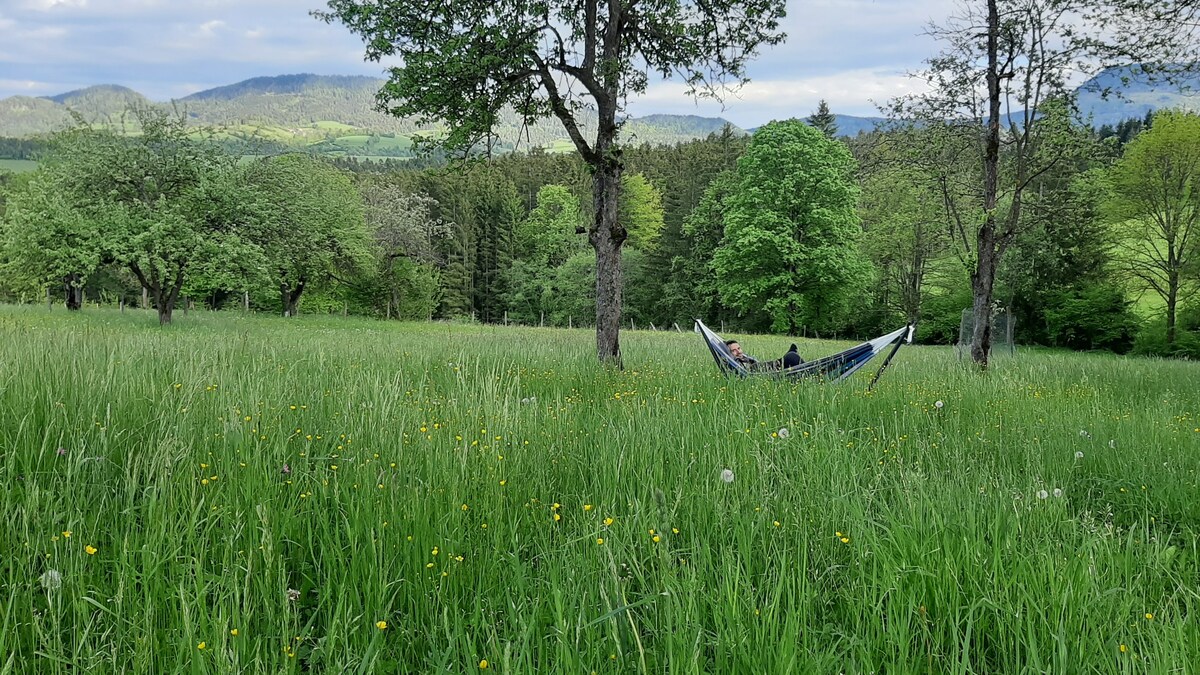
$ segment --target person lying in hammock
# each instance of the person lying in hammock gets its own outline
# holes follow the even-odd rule
[[[744,366],[749,370],[776,370],[789,368],[805,362],[798,354],[798,348],[796,344],[791,344],[789,351],[780,359],[767,362],[761,362],[743,352],[737,340],[726,340],[725,344],[729,349],[735,361]]]

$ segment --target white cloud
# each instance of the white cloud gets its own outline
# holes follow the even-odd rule
[[[59,26],[47,26],[18,32],[18,37],[37,41],[44,41],[58,39],[66,36],[69,32],[67,28]]]
[[[60,7],[67,8],[85,8],[88,4],[88,0],[26,0],[23,7],[37,11],[50,11]]]
[[[30,80],[22,80],[0,79],[0,90],[8,90],[28,94],[40,94],[52,91],[57,91],[57,85],[49,83]]]
[[[858,69],[824,76],[755,80],[738,90],[725,93],[723,104],[702,99],[697,103],[687,96],[685,85],[669,82],[650,86],[646,94],[631,102],[631,112],[638,115],[653,112],[668,112],[728,117],[743,126],[757,126],[773,119],[807,116],[815,110],[820,100],[825,99],[834,113],[862,116],[880,116],[874,104],[882,104],[897,96],[923,90],[924,84],[892,69]]]
[[[215,35],[217,31],[226,25],[224,21],[220,20],[210,20],[200,25],[198,32],[200,36],[209,37]]]
[[[249,39],[257,39],[265,35],[265,31],[260,28],[257,28],[245,31],[244,36]]]

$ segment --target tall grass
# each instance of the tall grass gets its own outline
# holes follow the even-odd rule
[[[277,319],[195,313],[162,330],[150,314],[3,307],[0,318],[0,651],[2,672],[470,672],[482,668],[504,672],[1184,673],[1200,662],[1198,453],[1200,449],[1200,368],[1196,364],[1050,352],[1021,352],[981,377],[946,349],[905,347],[873,394],[863,373],[843,385],[723,380],[694,334],[625,332],[626,371],[599,369],[591,332],[325,319]],[[749,336],[742,344],[753,353],[777,357],[791,340]],[[809,341],[800,350],[810,358],[843,346]]]

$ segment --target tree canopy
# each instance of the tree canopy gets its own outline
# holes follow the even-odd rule
[[[772,329],[796,334],[802,326],[821,331],[834,324],[869,278],[870,265],[857,249],[860,222],[856,207],[859,192],[854,180],[854,161],[846,147],[798,120],[771,123],[759,129],[738,164],[736,183],[723,205],[724,237],[713,259],[722,298],[739,309],[764,312],[772,318]]]

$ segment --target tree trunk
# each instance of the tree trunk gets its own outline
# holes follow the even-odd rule
[[[987,368],[991,342],[991,303],[997,263],[996,234],[996,212],[999,190],[999,173],[1001,82],[998,59],[1000,23],[997,0],[988,0],[987,50],[988,66],[987,70],[988,108],[984,163],[984,219],[977,236],[976,266],[972,274],[973,313],[974,323],[971,346],[972,359],[983,369]]]
[[[1167,344],[1168,348],[1174,348],[1177,336],[1177,312],[1179,288],[1180,283],[1177,271],[1168,274],[1168,292],[1166,300],[1167,305],[1166,309],[1167,329]]]
[[[158,310],[160,325],[166,325],[172,322],[174,307],[179,297],[184,280],[184,269],[179,269],[175,279],[170,287],[166,289],[156,284],[152,289]]]
[[[601,362],[622,367],[622,362],[619,341],[622,284],[621,249],[627,235],[625,230],[618,220],[618,205],[622,167],[619,161],[607,160],[594,176],[594,192],[596,208],[595,222],[589,234],[589,239],[596,252],[596,331],[598,356]]]
[[[79,274],[73,273],[65,276],[64,281],[65,285],[66,305],[68,310],[76,311],[81,309],[83,296],[82,285],[82,281]]]
[[[302,279],[293,287],[289,286],[286,282],[281,282],[281,298],[284,308],[284,317],[293,317],[298,315],[298,305],[305,286],[306,281]]]

